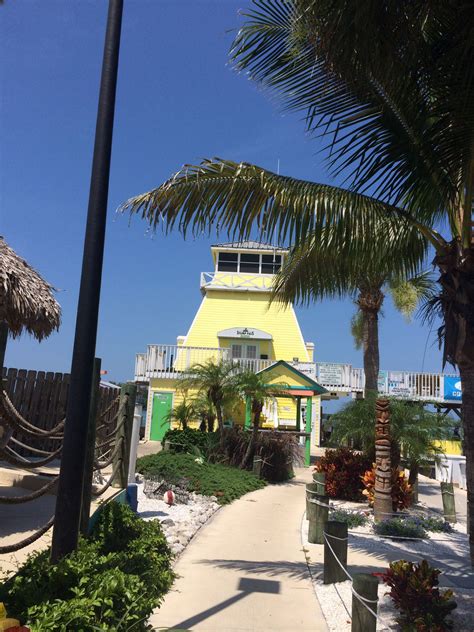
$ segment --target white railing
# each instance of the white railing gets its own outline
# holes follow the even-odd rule
[[[273,283],[274,275],[264,274],[257,274],[230,272],[215,271],[213,272],[201,272],[200,285],[201,290],[206,289],[230,289],[243,291],[266,292],[270,291]]]
[[[146,382],[153,378],[177,378],[189,374],[189,369],[195,364],[213,360],[232,360],[239,368],[257,372],[269,366],[277,360],[271,359],[236,359],[230,357],[230,349],[207,347],[192,347],[172,345],[148,345],[146,353],[136,354],[135,371],[135,381]],[[379,377],[379,392],[386,395],[414,400],[438,402],[451,401],[460,401],[459,397],[448,396],[444,381],[453,377],[435,373],[425,373],[401,371],[381,371]],[[363,392],[365,383],[364,371],[349,364],[318,362],[287,362],[292,365],[332,393],[339,394],[355,394]]]

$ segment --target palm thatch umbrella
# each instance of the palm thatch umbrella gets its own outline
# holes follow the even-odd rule
[[[59,328],[61,317],[61,309],[53,294],[54,288],[45,281],[27,262],[16,254],[0,235],[0,369],[3,365],[8,332],[14,337],[19,337],[25,330],[40,341]]]

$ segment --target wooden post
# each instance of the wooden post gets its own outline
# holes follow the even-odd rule
[[[301,432],[301,397],[297,396],[296,397],[296,428],[297,432]]]
[[[310,503],[310,499],[315,498],[318,494],[318,486],[315,482],[306,484],[306,520],[311,520],[309,519],[315,520],[316,515],[315,512],[315,504]]]
[[[324,584],[336,583],[344,581],[348,578],[343,569],[347,569],[347,544],[348,533],[347,524],[339,521],[329,521],[326,523],[324,543],[324,563],[323,578]]]
[[[262,458],[258,456],[254,456],[253,461],[253,473],[259,478],[261,478],[261,472],[263,464],[263,462]]]
[[[251,420],[252,415],[251,410],[252,409],[251,402],[251,398],[250,396],[246,396],[245,417],[244,425],[244,429],[250,428],[252,424],[252,418]]]
[[[308,542],[315,544],[324,544],[324,531],[328,522],[329,502],[329,497],[318,495],[310,499],[310,503],[314,508],[314,509],[309,520],[308,535]]]
[[[307,434],[305,438],[305,465],[310,467],[311,457],[311,435],[312,413],[312,397],[308,397],[306,406],[305,427],[305,431]]]
[[[372,575],[365,573],[360,573],[353,576],[352,615],[352,619],[351,632],[376,632],[377,624],[377,618],[362,604],[364,603],[369,608],[376,613],[378,599],[377,595],[379,582],[377,578]],[[355,596],[354,592],[359,595],[363,603]]]
[[[7,344],[8,338],[8,332],[9,330],[6,321],[1,321],[0,324],[0,371],[3,370],[4,365],[4,361]],[[2,373],[0,373],[0,380],[2,377]]]
[[[443,511],[445,520],[451,523],[456,523],[455,499],[453,483],[443,482],[440,483],[441,489],[442,498],[443,506]]]
[[[92,386],[90,401],[90,407],[89,418],[87,428],[87,440],[86,457],[84,467],[84,477],[81,514],[80,531],[82,535],[86,536],[89,531],[89,522],[92,493],[92,484],[94,467],[96,432],[96,419],[98,408],[99,398],[100,380],[101,358],[94,358]]]
[[[122,439],[122,446],[113,462],[114,469],[120,459],[120,462],[117,476],[112,484],[113,487],[126,488],[128,483],[128,475],[130,452],[131,439],[137,386],[132,383],[126,383],[121,388],[119,406],[119,414],[117,420],[117,425],[124,421],[116,437],[116,443]]]
[[[317,489],[319,495],[325,495],[326,491],[325,486],[325,472],[313,472],[313,482],[318,485]]]
[[[376,462],[375,481],[374,518],[376,522],[387,519],[393,511],[392,506],[391,460],[390,418],[389,405],[388,399],[377,399],[376,404],[375,437]]]

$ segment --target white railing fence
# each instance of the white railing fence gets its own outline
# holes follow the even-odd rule
[[[241,369],[257,372],[269,366],[277,360],[273,359],[261,359],[231,358],[230,349],[213,347],[193,347],[174,345],[148,345],[147,352],[137,354],[135,364],[135,381],[146,381],[153,378],[172,378],[184,376],[194,364],[201,363],[211,360],[232,360]],[[451,401],[460,401],[460,393],[452,392],[451,385],[456,386],[458,377],[449,375],[402,371],[381,371],[379,375],[379,392],[390,396],[436,402]],[[355,394],[363,392],[365,383],[364,371],[349,364],[318,362],[288,362],[332,393],[339,394]]]

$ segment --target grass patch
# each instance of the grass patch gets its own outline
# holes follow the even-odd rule
[[[163,451],[156,454],[144,456],[137,460],[137,471],[145,476],[159,476],[172,484],[181,484],[185,479],[187,489],[208,496],[217,496],[219,504],[227,504],[247,493],[264,487],[266,483],[250,472],[219,464],[197,462],[195,456],[187,454]]]

